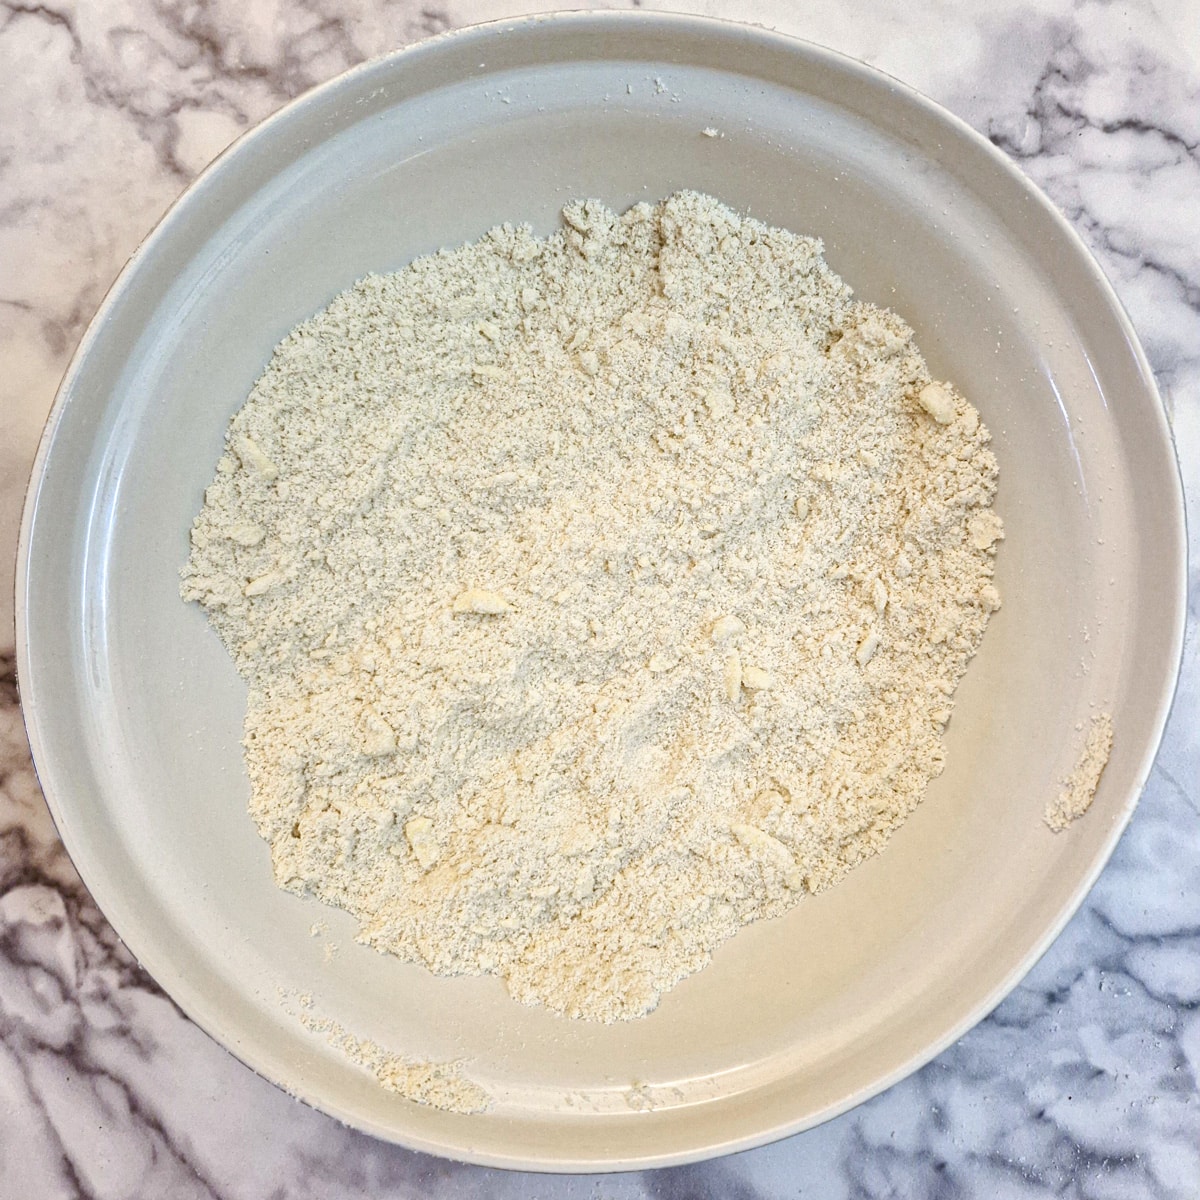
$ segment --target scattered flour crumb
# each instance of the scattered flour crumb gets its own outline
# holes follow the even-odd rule
[[[710,126],[711,127],[705,127],[701,132],[704,137],[712,139],[725,137],[724,133],[718,129]]]
[[[460,1063],[410,1060],[386,1050],[373,1040],[356,1038],[335,1021],[305,1013],[300,1018],[306,1028],[325,1035],[328,1042],[357,1064],[372,1072],[384,1088],[415,1102],[451,1112],[468,1114],[486,1111],[491,1105],[491,1097],[484,1089],[463,1075]]]
[[[286,1009],[296,1015],[307,1030],[324,1035],[329,1044],[355,1063],[372,1073],[384,1088],[414,1102],[451,1112],[466,1114],[483,1112],[491,1108],[492,1098],[487,1091],[463,1074],[461,1062],[411,1060],[388,1050],[372,1040],[353,1036],[340,1023],[315,1013],[315,1001],[311,993],[292,995],[281,989],[280,998]]]
[[[1071,774],[1064,782],[1064,789],[1047,804],[1044,818],[1048,826],[1055,832],[1062,832],[1076,819],[1084,814],[1092,803],[1097,786],[1110,756],[1113,739],[1113,729],[1111,715],[1104,713],[1093,718],[1080,759]]]

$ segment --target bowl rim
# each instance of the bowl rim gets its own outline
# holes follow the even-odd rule
[[[1017,986],[1061,933],[1099,877],[1131,817],[1151,773],[1172,710],[1182,668],[1187,601],[1187,517],[1177,445],[1151,366],[1124,306],[1083,239],[1051,200],[1012,160],[964,120],[889,73],[806,39],[728,18],[666,12],[626,11],[549,11],[464,25],[364,61],[300,94],[239,135],[189,183],[140,242],[106,292],[70,358],[41,433],[24,499],[17,546],[14,598],[18,694],[35,772],[55,827],[86,888],[121,939],[152,978],[189,1019],[240,1062],[290,1096],[340,1122],[396,1145],[466,1163],[509,1170],[569,1173],[632,1171],[692,1163],[768,1144],[824,1123],[879,1094],[930,1062],[982,1020]],[[1122,805],[1094,859],[1052,921],[1005,976],[938,1037],[891,1070],[818,1113],[775,1122],[753,1134],[719,1139],[689,1148],[598,1160],[575,1157],[568,1151],[534,1160],[519,1153],[495,1153],[415,1135],[343,1110],[335,1103],[275,1078],[256,1047],[238,1042],[200,992],[183,982],[168,953],[140,953],[134,937],[109,917],[104,883],[95,889],[72,849],[66,811],[50,782],[54,766],[43,718],[29,627],[34,528],[42,484],[57,432],[74,398],[76,382],[119,301],[135,280],[139,267],[188,215],[188,210],[233,160],[251,154],[255,146],[302,109],[349,85],[376,74],[387,76],[419,58],[438,55],[446,45],[488,44],[512,30],[569,25],[594,34],[640,25],[771,47],[876,84],[884,81],[899,100],[938,122],[1001,170],[1051,222],[1110,310],[1153,400],[1153,418],[1174,467],[1168,484],[1175,497],[1170,514],[1175,572],[1169,640],[1172,669],[1159,688],[1149,738],[1138,763],[1136,783]]]

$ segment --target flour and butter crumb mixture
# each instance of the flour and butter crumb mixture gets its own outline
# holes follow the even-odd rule
[[[1109,760],[1113,743],[1113,725],[1111,716],[1106,712],[1092,717],[1076,767],[1063,782],[1063,790],[1047,801],[1044,816],[1045,823],[1056,833],[1062,832],[1090,808],[1102,774]]]
[[[284,339],[238,415],[194,526],[182,595],[203,605],[250,688],[244,743],[255,817],[282,887],[343,907],[360,921],[362,941],[443,974],[495,973],[517,1000],[602,1022],[641,1016],[746,922],[782,913],[882,848],[944,766],[942,737],[958,682],[1000,600],[994,584],[996,462],[976,410],[948,383],[932,380],[907,325],[892,312],[855,301],[814,240],[743,218],[711,197],[687,192],[618,215],[594,200],[567,206],[562,230],[544,239],[507,224],[472,243],[360,281]]]

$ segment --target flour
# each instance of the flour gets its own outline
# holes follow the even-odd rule
[[[1046,805],[1044,820],[1054,832],[1061,832],[1090,808],[1101,776],[1110,756],[1113,739],[1113,728],[1111,716],[1105,712],[1093,718],[1078,761],[1075,768],[1064,782],[1063,790]]]
[[[411,1101],[447,1111],[466,1114],[483,1112],[491,1108],[492,1098],[486,1090],[464,1075],[460,1062],[413,1060],[392,1052],[371,1039],[356,1037],[337,1022],[316,1013],[312,996],[306,993],[298,997],[283,995],[284,1006],[296,1015],[306,1029],[324,1036],[329,1044],[355,1063],[374,1074],[381,1086]]]
[[[977,412],[948,384],[932,380],[907,327],[895,314],[858,302],[822,259],[820,242],[740,217],[711,197],[683,193],[618,216],[593,200],[566,208],[563,230],[541,241],[526,228],[498,227],[476,243],[421,259],[395,275],[366,277],[286,337],[238,415],[194,528],[182,595],[202,603],[250,688],[244,741],[254,819],[270,847],[278,884],[351,911],[362,941],[443,974],[496,973],[516,999],[603,1022],[642,1015],[746,922],[781,913],[881,849],[942,768],[953,693],[999,599],[991,574],[1001,523],[991,510],[997,467]]]

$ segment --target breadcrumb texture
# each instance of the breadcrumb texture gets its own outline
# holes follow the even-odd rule
[[[1056,832],[1061,832],[1090,808],[1101,776],[1108,762],[1113,742],[1113,726],[1110,714],[1103,713],[1093,717],[1080,758],[1074,770],[1064,782],[1063,790],[1047,804],[1044,816],[1046,824]]]
[[[618,214],[593,200],[566,207],[561,230],[542,240],[525,227],[501,226],[475,242],[360,281],[284,339],[238,415],[194,526],[181,594],[202,604],[250,688],[244,742],[254,820],[270,847],[278,884],[354,913],[364,942],[442,974],[497,974],[517,1000],[602,1022],[641,1016],[745,923],[782,913],[881,849],[942,769],[955,688],[1001,600],[991,578],[1002,522],[991,510],[998,467],[977,412],[950,383],[932,379],[906,323],[889,311],[855,301],[814,240],[740,216],[711,197],[686,192]]]
[[[332,1019],[302,1014],[301,1019],[306,1028],[324,1035],[333,1047],[374,1075],[382,1087],[414,1102],[456,1113],[469,1114],[487,1111],[491,1105],[491,1098],[485,1090],[463,1075],[459,1063],[411,1060],[387,1050],[374,1041],[356,1037]]]

